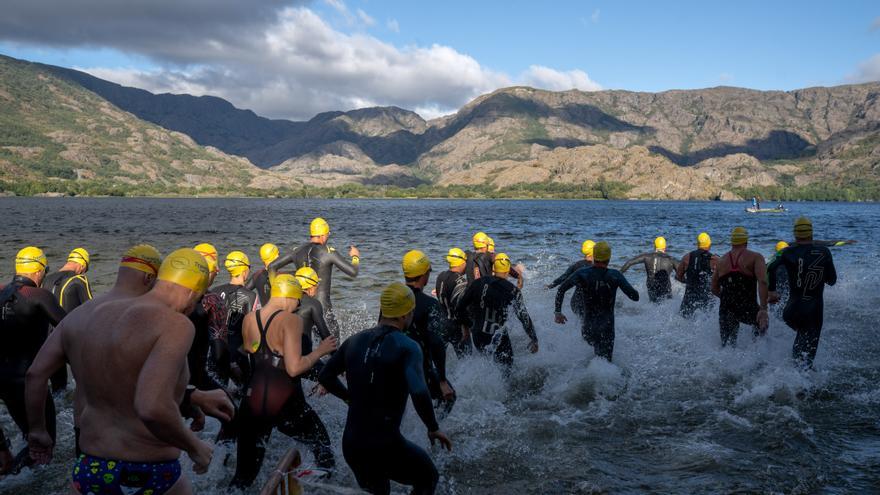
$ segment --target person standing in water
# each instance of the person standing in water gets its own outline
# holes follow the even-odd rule
[[[536,353],[539,349],[537,337],[532,320],[529,315],[521,291],[508,280],[511,264],[510,258],[505,253],[499,253],[494,260],[492,276],[482,276],[469,286],[459,302],[456,311],[456,318],[469,327],[473,343],[477,350],[492,354],[495,361],[504,367],[505,373],[509,373],[513,363],[513,350],[507,327],[507,322],[511,307],[530,340],[529,349],[530,353]]]
[[[224,361],[228,362],[228,330],[226,326],[227,311],[223,302],[219,295],[211,292],[205,292],[188,315],[195,328],[195,337],[188,355],[191,383],[197,388],[203,390],[225,389],[228,382],[228,366],[223,365]],[[216,248],[208,243],[201,243],[194,248],[205,260],[209,270],[208,288],[213,283],[219,270],[218,265],[218,254]]]
[[[593,251],[593,266],[578,270],[559,286],[555,301],[555,322],[561,324],[567,323],[567,319],[561,311],[565,294],[571,287],[580,287],[583,300],[584,316],[582,322],[582,335],[586,342],[592,346],[596,355],[612,362],[615,334],[614,307],[618,288],[633,301],[639,301],[639,294],[618,270],[608,268],[611,252],[610,245],[605,241],[595,244]]]
[[[310,225],[310,241],[298,247],[288,254],[273,261],[267,269],[271,272],[277,272],[286,265],[293,263],[297,269],[304,267],[309,267],[315,270],[321,282],[315,297],[322,305],[325,312],[325,318],[330,329],[334,336],[339,336],[339,326],[334,313],[330,296],[332,285],[332,273],[334,267],[349,277],[357,277],[360,265],[360,251],[354,246],[350,246],[349,252],[350,262],[341,256],[335,249],[327,245],[330,234],[330,227],[326,220],[320,217],[314,219]]]
[[[474,250],[466,253],[466,265],[465,272],[469,286],[475,280],[483,276],[490,276],[492,273],[493,258],[489,252],[490,237],[483,232],[477,232],[472,239]]]
[[[275,244],[269,243],[265,243],[260,248],[260,256],[264,266],[255,272],[250,273],[248,279],[244,285],[246,289],[253,290],[257,293],[261,306],[266,304],[270,298],[271,284],[269,277],[269,265],[279,257],[279,249]]]
[[[406,439],[400,432],[400,426],[409,396],[419,417],[426,427],[431,444],[437,441],[449,451],[453,445],[440,429],[434,413],[430,393],[425,380],[422,353],[419,345],[402,333],[412,322],[417,300],[412,290],[403,284],[395,282],[383,289],[380,298],[380,320],[377,327],[356,334],[345,341],[340,348],[329,360],[320,375],[319,381],[329,392],[348,403],[349,407],[342,443],[343,453],[361,488],[373,494],[382,495],[390,493],[390,480],[412,486],[411,494],[430,495],[434,493],[439,479],[437,470],[427,452]],[[336,378],[344,373],[347,379],[347,388]]]
[[[713,273],[712,282],[712,293],[720,298],[719,311],[719,325],[722,346],[735,346],[740,323],[753,325],[755,337],[765,334],[769,321],[768,314],[767,269],[763,256],[748,249],[748,231],[743,227],[735,227],[731,233],[731,250],[720,258]]]
[[[692,251],[684,256],[676,269],[676,280],[685,284],[685,291],[680,308],[680,314],[686,318],[691,318],[697,310],[706,310],[711,304],[711,280],[718,258],[709,251],[711,244],[711,238],[707,233],[703,232],[697,236],[697,250]]]
[[[784,250],[769,266],[769,300],[773,303],[779,302],[777,271],[778,267],[784,267],[788,275],[790,291],[788,300],[783,311],[783,318],[786,324],[797,332],[792,349],[793,358],[805,368],[811,368],[817,351],[824,318],[824,285],[834,286],[837,280],[837,274],[830,250],[826,247],[813,245],[813,225],[809,219],[802,217],[796,220],[794,227],[796,244]]]
[[[572,274],[584,268],[587,268],[593,265],[594,247],[596,243],[592,240],[587,240],[582,243],[581,251],[584,258],[570,265],[567,270],[550,284],[546,286],[547,291],[557,287],[567,280]],[[584,313],[583,302],[584,301],[582,290],[579,286],[575,286],[575,291],[571,299],[570,305],[573,312],[579,319],[583,320]]]
[[[443,340],[452,346],[456,353],[460,357],[468,353],[471,347],[469,330],[457,321],[455,311],[459,301],[467,289],[467,279],[465,272],[467,257],[466,253],[458,248],[451,248],[448,253],[446,259],[450,269],[437,275],[435,291],[443,316]]]
[[[619,272],[624,273],[631,267],[640,263],[644,265],[646,273],[646,284],[649,300],[655,303],[671,298],[671,286],[670,277],[675,274],[677,264],[674,258],[666,254],[667,243],[665,237],[657,237],[654,241],[655,252],[641,254],[627,261]]]
[[[226,309],[225,320],[227,331],[227,343],[224,355],[217,356],[218,375],[230,377],[236,385],[241,386],[248,367],[246,357],[243,350],[242,329],[242,322],[247,314],[260,308],[260,304],[257,293],[244,287],[250,271],[250,261],[247,255],[241,251],[232,251],[227,256],[224,262],[224,266],[230,274],[230,281],[210,289],[211,293],[219,295]]]

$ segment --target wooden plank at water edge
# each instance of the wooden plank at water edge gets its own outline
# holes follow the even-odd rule
[[[302,495],[302,489],[295,476],[294,469],[301,465],[301,456],[298,450],[292,448],[287,451],[270,477],[260,492],[260,495]]]

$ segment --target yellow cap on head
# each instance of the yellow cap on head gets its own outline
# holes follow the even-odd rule
[[[392,318],[402,317],[412,312],[416,305],[415,296],[411,289],[407,286],[399,282],[395,282],[388,285],[382,292],[380,296],[380,310],[383,317]]]
[[[472,240],[474,248],[477,249],[487,248],[488,246],[489,239],[488,235],[483,232],[478,232],[473,236]]]
[[[42,272],[47,269],[48,265],[47,259],[44,253],[39,247],[29,246],[20,250],[17,254],[15,260],[15,270],[17,274],[29,274]]]
[[[227,254],[224,264],[225,267],[232,277],[238,277],[250,267],[250,262],[248,257],[243,251],[233,251]]]
[[[420,277],[431,270],[431,264],[428,258],[422,251],[416,250],[411,250],[404,255],[402,262],[402,267],[405,277],[410,278]]]
[[[493,263],[493,273],[508,273],[511,268],[511,261],[508,255],[504,253],[497,254]]]
[[[779,252],[783,250],[788,247],[790,247],[788,243],[784,241],[780,241],[776,244],[775,248],[776,252]]]
[[[207,288],[210,276],[207,260],[203,255],[194,249],[182,248],[171,253],[164,259],[158,271],[157,279],[176,284],[189,289],[197,293],[203,293]]]
[[[310,267],[304,267],[299,269],[295,272],[295,276],[303,289],[309,289],[318,285],[320,281],[316,271]]]
[[[667,242],[665,238],[661,236],[654,238],[654,246],[656,250],[665,250],[667,247]]]
[[[262,261],[264,265],[268,265],[279,257],[279,248],[275,244],[269,243],[264,243],[260,248],[260,256]]]
[[[595,244],[593,252],[594,260],[598,262],[608,262],[611,257],[611,247],[606,241],[602,241]]]
[[[487,249],[489,253],[495,253],[495,246],[494,239],[493,239],[489,236],[487,243]]]
[[[218,264],[218,253],[215,247],[209,243],[202,243],[195,246],[194,249],[205,258],[208,265],[209,271],[213,273],[219,271]]]
[[[596,243],[592,240],[587,240],[582,243],[581,251],[583,255],[588,257],[592,257],[594,252],[594,248]]]
[[[813,227],[812,223],[808,218],[804,217],[800,217],[795,221],[794,228],[794,235],[796,239],[807,239],[812,238],[813,234]]]
[[[734,228],[731,232],[731,245],[736,246],[747,244],[749,239],[748,232],[745,227],[739,226]]]
[[[330,231],[329,223],[324,219],[319,217],[314,219],[313,219],[310,225],[310,236],[315,237],[326,235],[329,235]]]
[[[711,239],[709,235],[705,232],[701,232],[697,238],[697,245],[699,249],[708,250],[711,246]]]
[[[446,259],[451,269],[465,264],[467,260],[467,256],[465,252],[458,248],[451,248],[446,256]]]
[[[271,298],[284,298],[301,299],[303,294],[302,288],[294,275],[288,274],[278,274],[272,281],[270,295]]]
[[[73,249],[68,256],[67,261],[76,263],[82,266],[87,269],[89,266],[90,260],[90,256],[87,250],[81,247]]]
[[[128,249],[123,255],[120,262],[120,266],[137,270],[148,274],[157,275],[162,261],[161,254],[153,246],[145,244],[139,244]]]

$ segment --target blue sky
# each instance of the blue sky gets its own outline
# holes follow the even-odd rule
[[[249,16],[233,3],[227,20],[222,16],[200,23],[196,1],[174,18],[192,24],[191,40],[164,47],[148,37],[130,36],[132,19],[123,11],[110,14],[98,24],[93,19],[105,0],[87,0],[83,10],[96,9],[89,18],[58,12],[77,29],[41,33],[22,28],[49,23],[41,12],[28,11],[24,0],[9,0],[20,5],[20,35],[0,24],[0,54],[88,70],[98,76],[151,90],[218,95],[269,116],[305,118],[319,111],[377,104],[396,104],[433,116],[451,111],[478,94],[510,84],[528,84],[549,89],[617,89],[652,91],[731,85],[760,89],[791,89],[880,79],[880,2],[632,2],[546,1],[536,8],[536,2],[415,2],[363,0],[317,0],[309,2],[262,1],[266,15],[244,20],[240,30],[253,34],[251,39],[242,34],[216,36],[236,29],[235,19]],[[179,1],[138,13],[160,38],[162,27]],[[255,56],[245,64],[249,54],[234,53],[251,44]],[[117,23],[127,29],[107,29]],[[279,99],[291,104],[278,106]]]

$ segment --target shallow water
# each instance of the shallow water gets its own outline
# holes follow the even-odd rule
[[[243,248],[255,262],[263,241],[288,246],[303,242],[310,218],[325,215],[333,230],[331,243],[342,250],[353,241],[362,249],[362,272],[356,280],[334,277],[334,299],[348,334],[368,326],[375,314],[379,287],[400,277],[399,260],[407,249],[422,248],[440,270],[444,253],[451,246],[468,247],[471,233],[480,228],[494,237],[499,249],[527,266],[525,296],[542,345],[538,355],[527,354],[525,335],[515,323],[512,329],[516,362],[512,378],[506,382],[492,362],[476,356],[459,362],[450,351],[450,376],[460,398],[452,414],[440,424],[456,444],[452,453],[431,450],[441,474],[440,493],[880,493],[880,341],[877,337],[880,205],[798,203],[785,215],[744,215],[743,205],[726,203],[545,201],[362,201],[2,198],[0,204],[5,233],[0,238],[0,277],[9,279],[15,250],[32,243],[45,247],[52,267],[59,267],[69,249],[83,244],[94,256],[90,275],[95,293],[111,285],[118,255],[129,245],[148,241],[164,252],[205,241],[214,242],[221,254]],[[675,257],[689,251],[699,230],[711,233],[718,253],[726,251],[726,234],[734,225],[746,225],[752,236],[751,247],[769,255],[778,239],[788,239],[793,219],[801,213],[812,217],[819,238],[854,238],[860,243],[832,250],[841,280],[826,292],[825,326],[814,372],[798,372],[788,361],[793,334],[782,322],[773,318],[768,336],[755,342],[744,327],[736,349],[721,349],[715,313],[704,314],[691,323],[676,316],[683,287],[674,282],[675,298],[656,306],[646,301],[643,274],[638,268],[626,274],[644,296],[638,304],[619,297],[614,364],[594,359],[575,323],[553,324],[553,293],[541,289],[579,256],[579,244],[586,238],[609,241],[614,249],[612,266],[651,247],[652,237],[664,234]],[[0,481],[1,493],[63,493],[72,449],[71,414],[67,401],[61,406],[57,458],[50,467]],[[342,403],[331,397],[310,400],[327,425],[343,466],[330,483],[348,489],[357,486],[341,458],[340,440],[346,414]],[[225,490],[232,472],[221,464],[226,453],[218,449],[208,475],[194,478],[197,493]],[[275,433],[260,481],[292,441]],[[403,423],[406,436],[427,447],[424,429],[411,410]],[[17,447],[22,443],[4,410],[0,422]],[[326,487],[314,487],[307,493],[335,493]],[[218,427],[211,422],[206,437]]]

